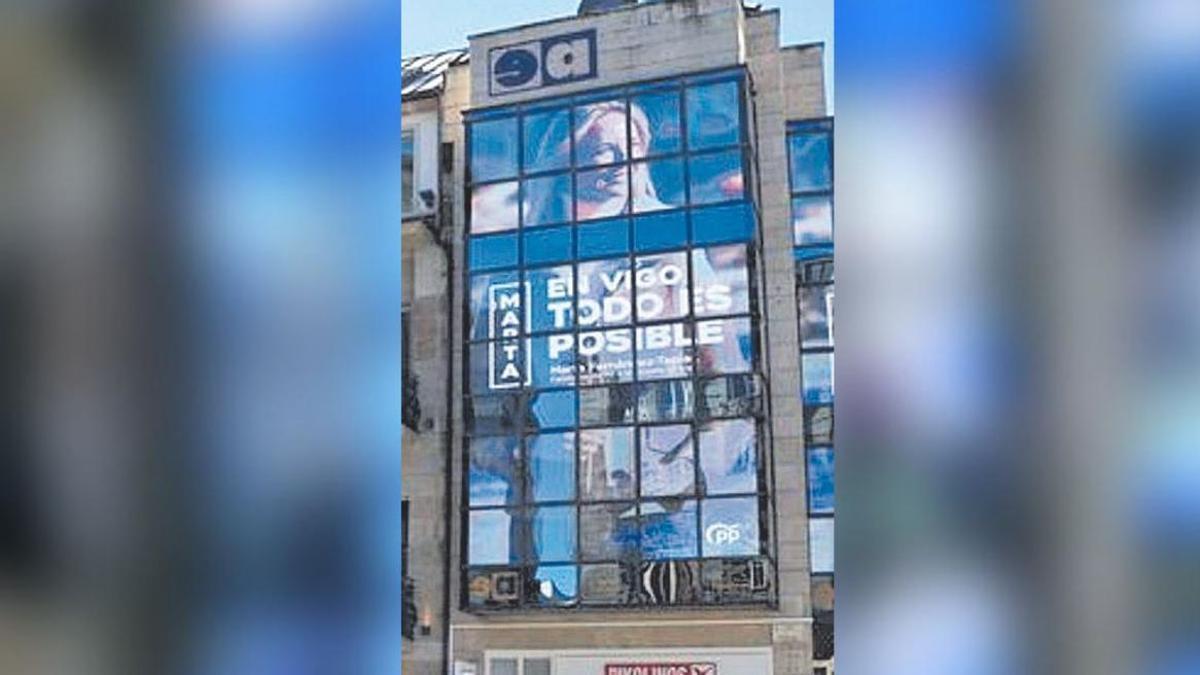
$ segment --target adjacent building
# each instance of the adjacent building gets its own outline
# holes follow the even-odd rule
[[[598,675],[828,673],[833,671],[833,374],[832,121],[826,113],[822,44],[779,46],[780,10],[746,6],[739,0],[680,0],[654,3],[584,3],[580,14],[471,36],[468,47],[403,62],[405,378],[404,482],[406,603],[405,674]]]

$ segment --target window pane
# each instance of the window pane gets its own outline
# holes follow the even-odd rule
[[[470,227],[472,234],[484,234],[515,229],[518,225],[518,183],[514,181],[480,186],[472,189]]]
[[[632,211],[638,213],[662,210],[684,205],[685,201],[683,161],[679,158],[634,163],[630,168],[632,191]]]
[[[571,202],[571,178],[569,174],[556,175],[527,179],[522,183],[523,197],[523,226],[530,227],[568,222],[572,219]]]
[[[514,437],[483,437],[470,440],[469,495],[469,505],[474,506],[499,506],[515,504],[520,502],[519,460],[520,448]]]
[[[834,421],[833,408],[831,404],[826,406],[805,407],[804,413],[805,421],[805,438],[807,444],[827,445],[832,443]]]
[[[609,164],[626,161],[628,144],[626,103],[622,100],[589,104],[577,107],[575,111],[575,128],[576,162],[577,166],[592,166]]]
[[[465,414],[467,419],[468,430],[475,434],[501,434],[515,432],[518,424],[519,400],[517,396],[472,396],[467,402]]]
[[[584,565],[581,569],[581,600],[582,604],[605,605],[620,605],[632,603],[634,594],[634,575],[632,569],[616,564],[602,564],[598,565]]]
[[[749,241],[753,238],[755,226],[753,209],[746,203],[694,210],[691,216],[693,242],[697,244],[710,244],[741,241]]]
[[[808,450],[807,477],[809,497],[809,508],[811,513],[833,513],[835,504],[834,497],[835,484],[834,479],[834,460],[833,449],[829,447],[815,447]]]
[[[629,212],[629,176],[628,165],[621,164],[604,168],[579,171],[575,179],[576,219],[582,221],[621,215]]]
[[[738,244],[692,250],[692,271],[695,287],[693,291],[694,302],[693,306],[696,316],[714,316],[748,312],[750,301],[749,279],[747,261],[747,246]]]
[[[689,325],[682,322],[639,327],[635,331],[637,350],[637,379],[643,381],[648,380],[680,378],[690,376],[692,372],[692,341]]]
[[[793,135],[790,140],[791,168],[792,191],[823,190],[832,188],[832,179],[830,145],[830,138],[826,132],[816,134],[801,134]]]
[[[408,215],[415,204],[414,177],[414,136],[412,131],[403,131],[402,136],[402,201],[401,205],[403,218]]]
[[[631,423],[633,419],[634,398],[631,385],[614,385],[614,386],[580,390],[580,425],[617,424]]]
[[[532,528],[534,557],[536,562],[572,562],[575,557],[576,532],[575,527],[575,507],[571,506],[540,507],[533,510]]]
[[[818,354],[802,354],[803,398],[805,405],[815,405],[830,404],[834,402],[833,365],[834,357],[832,353],[822,353]]]
[[[662,92],[649,93],[634,97],[631,102],[632,132],[631,151],[633,158],[641,158],[650,155],[667,154],[679,151],[681,147],[680,94],[676,89]]]
[[[574,498],[575,472],[574,462],[575,456],[575,434],[571,432],[562,433],[542,434],[528,437],[527,446],[529,455],[528,472],[530,487],[530,499],[535,502],[558,501],[566,501]]]
[[[695,500],[682,500],[666,499],[654,501],[643,502],[641,506],[641,546],[643,557],[651,559],[684,558],[697,557],[697,516]]]
[[[573,334],[555,334],[531,338],[533,356],[530,360],[530,368],[532,372],[532,387],[539,388],[571,387],[575,385],[575,367],[576,361]]]
[[[818,244],[826,244],[832,242],[832,198],[828,196],[792,198],[792,215],[794,238],[794,244],[800,246]]]
[[[625,427],[580,431],[579,466],[580,498],[586,501],[628,499],[634,497],[635,479],[633,438],[633,428]]]
[[[834,612],[835,597],[834,579],[831,575],[822,577],[814,577],[811,581],[811,591],[813,610],[819,612]]]
[[[689,148],[694,149],[723,146],[738,143],[740,134],[740,114],[738,102],[738,82],[728,81],[687,88],[686,107],[688,115],[688,132]]]
[[[753,369],[755,352],[750,320],[746,318],[735,319],[712,319],[696,322],[696,339],[697,367],[701,375],[749,372]]]
[[[688,380],[678,380],[676,381],[650,382],[639,385],[638,412],[638,420],[644,422],[686,421],[693,417],[694,398],[692,382]]]
[[[635,247],[639,252],[660,250],[683,247],[687,242],[687,225],[686,216],[683,211],[673,211],[668,213],[639,216],[634,219]]]
[[[580,258],[611,256],[628,253],[629,249],[629,221],[623,218],[580,224],[578,228],[578,252]]]
[[[471,181],[478,182],[513,176],[517,173],[517,118],[508,118],[477,122],[471,125]]]
[[[580,385],[595,385],[608,383],[629,382],[633,380],[633,332],[629,329],[612,329],[604,331],[595,331],[581,332],[578,337],[578,368]]]
[[[532,430],[571,427],[576,425],[576,392],[573,390],[541,392],[533,395],[530,402],[527,418],[529,426]]]
[[[699,401],[701,417],[724,417],[752,415],[759,412],[759,391],[755,377],[748,375],[733,375],[705,380],[702,385],[701,396]]]
[[[681,252],[636,257],[635,268],[637,318],[640,322],[684,317],[688,314],[689,305],[687,253]]]
[[[522,299],[516,272],[501,272],[497,273],[472,275],[471,280],[471,290],[470,311],[471,317],[470,340],[477,340],[501,337],[507,329],[519,332],[523,323],[521,312]]]
[[[516,234],[481,237],[472,237],[470,243],[469,267],[474,270],[482,270],[516,266],[518,257],[518,250]]]
[[[689,159],[690,182],[690,193],[691,203],[698,205],[744,198],[741,151],[694,156]]]
[[[568,261],[573,258],[573,227],[564,227],[547,228],[524,231],[525,263],[532,265]]]
[[[640,428],[641,495],[646,496],[678,496],[695,494],[695,466],[693,437],[691,427],[687,425],[672,425]]]
[[[471,510],[469,517],[468,563],[474,565],[501,565],[519,562],[519,553],[513,540],[513,519],[507,510],[497,509]]]
[[[523,117],[524,131],[524,173],[530,173],[569,167],[570,151],[569,135],[570,131],[570,109],[562,109],[545,112],[528,113]]]
[[[704,500],[701,507],[704,557],[724,557],[756,555],[760,554],[758,497],[745,497],[743,498],[711,499]]]
[[[492,659],[490,669],[491,675],[519,675],[517,668],[517,661],[514,659]]]
[[[700,428],[699,437],[701,468],[706,494],[711,495],[750,493],[757,491],[757,443],[756,424],[751,420],[742,419],[712,422]]]
[[[537,568],[534,575],[531,600],[542,606],[569,606],[575,604],[578,595],[577,580],[577,567],[569,565],[563,566],[542,566]],[[530,667],[531,662],[526,660],[524,674],[530,675],[532,671]],[[547,667],[543,672],[549,672]]]
[[[834,573],[834,518],[815,518],[809,520],[809,544],[812,573]]]
[[[636,505],[632,502],[620,502],[582,506],[580,513],[581,543],[581,559],[591,561],[611,561],[628,559],[636,553],[639,547],[639,526]]]
[[[803,287],[799,290],[800,300],[800,305],[799,309],[802,347],[808,348],[815,347],[827,347],[833,345],[832,324],[832,315],[834,292],[832,284],[827,286]]]
[[[551,671],[550,660],[541,658],[536,659],[530,658],[526,658],[524,662],[524,675],[551,675]]]
[[[526,271],[526,277],[531,298],[529,312],[532,331],[539,332],[570,329],[574,326],[573,271],[571,264]]]
[[[527,373],[525,368],[527,345],[527,339],[514,339],[475,344],[470,347],[469,367],[472,392],[478,395],[519,388],[527,382]]]
[[[580,263],[578,267],[578,324],[583,327],[600,327],[629,324],[632,319],[630,261],[626,258],[613,259]]]

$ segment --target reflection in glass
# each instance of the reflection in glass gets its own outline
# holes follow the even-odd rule
[[[471,155],[470,168],[472,181],[479,182],[515,176],[517,172],[517,123],[514,117],[476,122],[471,127]]]
[[[575,506],[553,506],[534,509],[532,518],[533,552],[536,562],[569,562],[574,560],[576,543]]]
[[[694,396],[692,382],[688,380],[667,381],[643,383],[639,385],[638,410],[638,420],[644,422],[684,421],[693,417]]]
[[[523,170],[526,174],[569,167],[570,157],[570,110],[565,108],[559,110],[526,113],[523,118],[524,128],[524,163]]]
[[[638,213],[661,210],[684,205],[685,201],[683,160],[679,158],[671,158],[634,164],[631,169],[631,174],[635,177],[647,176],[655,198],[635,200],[633,204],[633,212]]]
[[[568,427],[576,425],[576,392],[572,390],[539,392],[533,395],[529,404],[528,425],[533,430]]]
[[[595,385],[608,383],[629,382],[633,380],[633,335],[631,329],[609,329],[611,330],[581,332],[578,337],[578,368],[580,385]]]
[[[617,502],[582,506],[580,509],[581,559],[589,561],[624,560],[635,554],[639,545],[639,525],[636,505],[631,502]]]
[[[528,230],[523,233],[525,264],[532,265],[569,261],[573,256],[573,229],[570,225],[565,227],[543,228],[532,230]]]
[[[637,320],[643,322],[664,319],[680,318],[687,315],[689,307],[689,290],[687,253],[680,252],[641,256],[635,259],[635,269]]]
[[[792,199],[792,215],[794,239],[794,244],[799,246],[832,243],[832,198],[828,196],[815,196],[813,197],[797,197]]]
[[[500,323],[502,303],[508,308],[515,308],[517,317],[516,328],[521,329],[519,317],[521,300],[517,272],[501,272],[497,273],[472,275],[470,285],[470,313],[471,317],[470,340],[477,340],[500,337],[502,327]]]
[[[520,557],[512,539],[513,520],[508,511],[500,509],[472,510],[469,516],[468,563],[474,565],[500,565],[518,562]]]
[[[523,226],[532,227],[566,222],[572,219],[571,204],[571,178],[569,174],[554,175],[527,179],[522,183]]]
[[[580,425],[625,424],[633,422],[634,398],[632,392],[632,385],[614,385],[614,386],[585,389],[580,389]]]
[[[751,493],[757,491],[757,435],[753,419],[714,421],[700,428],[699,439],[701,468],[706,494],[713,495]]]
[[[833,345],[832,324],[832,313],[834,293],[832,284],[826,286],[804,287],[800,289],[800,304],[799,309],[802,347],[827,347]]]
[[[694,249],[692,253],[692,262],[694,309],[696,316],[716,316],[749,312],[750,293],[747,260],[747,246],[738,244]]]
[[[741,151],[735,151],[689,157],[689,162],[691,203],[697,205],[740,199],[744,196]]]
[[[580,498],[587,501],[626,499],[634,497],[635,479],[633,442],[633,429],[629,427],[579,431],[579,480]]]
[[[685,211],[672,211],[671,212],[640,216],[634,219],[634,227],[635,249],[640,252],[645,252],[683,247],[687,242],[687,224]]]
[[[812,573],[834,573],[834,518],[814,518],[809,520],[809,545]]]
[[[476,235],[515,229],[518,225],[518,182],[512,181],[475,187],[472,191],[471,204],[471,232]]]
[[[791,174],[791,187],[793,192],[813,190],[826,190],[832,188],[832,170],[830,148],[830,137],[828,133],[817,133],[815,134],[798,134],[790,136]]]
[[[516,266],[518,258],[518,246],[516,234],[508,235],[495,235],[483,237],[472,237],[470,241],[469,266],[471,270],[482,270]]]
[[[699,401],[701,417],[724,417],[752,415],[759,412],[758,407],[759,394],[754,375],[747,374],[719,377],[705,380],[701,386],[701,396]]]
[[[641,492],[642,496],[674,496],[689,495],[695,493],[695,466],[693,437],[691,427],[687,425],[642,427],[639,434],[640,446]]]
[[[738,83],[732,81],[689,87],[686,92],[686,107],[688,118],[688,140],[690,149],[697,149],[724,146],[738,143],[740,135],[740,113],[738,101]]]
[[[468,400],[465,413],[468,431],[475,434],[507,434],[515,431],[517,426],[518,412],[519,405],[517,396],[512,395],[505,396],[473,396]]]
[[[632,157],[636,158],[678,152],[681,148],[680,95],[677,89],[634,96],[630,104],[636,117],[638,109],[647,117],[648,138],[640,138],[641,127],[634,125],[634,138],[632,146]]]
[[[469,453],[470,457],[469,476],[469,505],[474,506],[499,506],[515,504],[520,501],[520,483],[518,479],[520,447],[513,437],[483,437],[471,439]]]
[[[573,279],[573,268],[569,264],[556,267],[528,270],[526,276],[530,297],[530,322],[533,332],[571,329],[574,324]]]
[[[596,565],[582,565],[581,570],[580,594],[582,603],[600,605],[617,605],[629,603],[633,596],[633,575],[617,564],[598,564]]]
[[[641,549],[643,557],[651,559],[688,558],[697,556],[697,525],[696,500],[663,499],[641,503]]]
[[[760,551],[758,497],[744,497],[742,498],[708,499],[703,501],[701,507],[704,557],[724,557],[758,555]]]
[[[581,327],[600,327],[629,324],[632,316],[630,263],[627,258],[614,259],[580,263],[578,267],[578,320]]]
[[[834,499],[834,456],[832,447],[813,447],[808,450],[807,477],[809,497],[809,508],[811,513],[833,513],[835,504]]]
[[[820,405],[834,403],[834,384],[833,379],[834,357],[832,353],[802,354],[803,398],[805,405]]]
[[[812,445],[828,445],[832,443],[834,420],[833,405],[811,406],[804,409],[805,425],[805,435],[806,443]]]
[[[529,456],[528,475],[530,486],[530,499],[535,502],[558,501],[566,501],[574,498],[574,480],[575,434],[571,432],[544,434],[527,437],[527,451]]]
[[[537,604],[545,606],[567,606],[575,604],[578,595],[576,566],[568,565],[559,565],[555,566],[541,566],[536,569],[533,580],[534,598]],[[525,675],[531,675],[530,661],[526,660]]]
[[[697,368],[702,375],[747,372],[753,369],[755,351],[749,317],[732,319],[710,319],[696,322],[696,340]]]
[[[574,336],[569,333],[534,337],[530,339],[532,346],[531,358],[529,360],[532,373],[532,387],[537,388],[571,387],[575,385],[575,361]]]

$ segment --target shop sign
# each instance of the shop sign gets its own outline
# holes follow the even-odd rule
[[[717,665],[711,662],[695,663],[685,663],[634,663],[606,664],[604,675],[717,675]]]
[[[489,49],[489,93],[493,96],[568,83],[597,77],[596,56],[596,30],[588,30]]]

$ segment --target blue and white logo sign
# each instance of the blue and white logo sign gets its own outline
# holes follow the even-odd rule
[[[489,93],[493,96],[590,79],[597,76],[597,46],[595,30],[586,30],[503,47],[492,48],[489,52]]]

